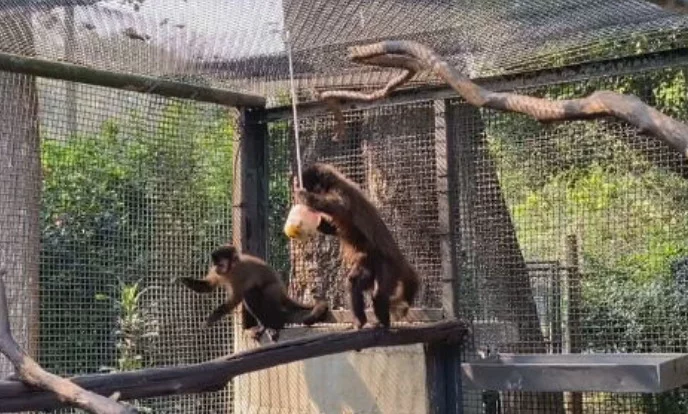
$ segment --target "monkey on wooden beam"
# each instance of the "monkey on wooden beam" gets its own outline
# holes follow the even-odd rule
[[[329,164],[315,163],[303,171],[303,189],[296,189],[296,202],[285,224],[284,232],[288,237],[306,239],[317,231],[338,237],[340,241],[342,262],[348,269],[347,278],[351,309],[354,317],[354,328],[361,329],[367,322],[363,292],[372,290],[373,309],[379,325],[385,328],[390,327],[390,311],[398,321],[406,317],[419,288],[419,276],[401,252],[392,234],[383,221],[378,211],[358,186]]]
[[[275,270],[260,258],[244,253],[240,253],[234,246],[226,245],[214,250],[211,255],[212,263],[205,279],[197,279],[186,277],[179,279],[186,287],[198,293],[209,293],[220,287],[228,291],[228,299],[211,313],[206,320],[206,326],[211,326],[231,312],[242,302],[245,309],[242,322],[242,329],[251,331],[254,339],[258,341],[266,329],[271,340],[277,342],[280,331],[288,323],[310,325],[324,321],[330,308],[325,300],[319,300],[311,306],[300,303],[289,297],[283,284]]]

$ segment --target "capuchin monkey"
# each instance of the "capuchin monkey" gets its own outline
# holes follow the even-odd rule
[[[280,331],[287,323],[312,325],[325,319],[329,310],[327,302],[319,299],[313,306],[304,305],[289,298],[283,284],[275,270],[258,257],[239,252],[234,246],[227,245],[214,250],[211,255],[212,264],[204,280],[186,277],[179,279],[186,287],[198,293],[209,293],[220,287],[229,292],[227,301],[216,308],[207,318],[205,326],[211,326],[231,312],[243,301],[245,310],[242,322],[243,330],[252,330],[254,340],[258,340],[268,328],[275,333],[267,332],[273,341],[277,341]]]
[[[352,312],[355,320],[354,328],[361,329],[367,322],[363,292],[373,289],[373,308],[379,325],[385,328],[390,327],[390,309],[397,320],[406,316],[419,288],[419,278],[415,270],[403,255],[390,231],[383,221],[378,211],[367,198],[358,186],[329,164],[315,163],[304,171],[302,177],[303,189],[296,189],[296,201],[324,214],[317,229],[322,233],[337,236],[340,241],[342,262],[348,269],[347,281]]]

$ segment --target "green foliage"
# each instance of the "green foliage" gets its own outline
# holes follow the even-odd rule
[[[503,192],[511,208],[520,243],[527,260],[563,259],[564,236],[578,234],[582,254],[584,326],[589,350],[652,351],[685,351],[688,346],[688,330],[683,322],[688,312],[688,297],[676,289],[676,273],[671,270],[671,263],[688,255],[688,181],[677,171],[655,164],[647,154],[627,144],[636,138],[623,138],[624,130],[615,122],[571,122],[549,127],[544,131],[529,118],[497,113],[487,129],[489,151],[496,159]],[[536,94],[557,98],[579,97],[600,89],[611,89],[644,97],[661,111],[685,119],[687,92],[683,70],[666,70],[647,75],[629,76],[605,82],[591,81],[576,86],[558,85],[542,89]]]
[[[191,259],[181,271],[190,271],[205,264],[208,249],[230,238],[233,122],[224,111],[201,105],[170,100],[161,108],[141,110],[134,108],[125,115],[104,121],[97,132],[68,137],[65,141],[42,136],[42,157],[44,177],[42,218],[41,319],[42,361],[50,370],[67,373],[92,372],[102,366],[112,366],[122,349],[116,349],[118,331],[115,325],[132,313],[141,316],[129,306],[134,298],[137,307],[140,296],[126,297],[157,283],[169,283],[169,279],[156,280],[160,253],[177,257],[169,245],[173,240]],[[97,298],[121,296],[120,307]],[[129,363],[118,363],[119,368],[132,367]],[[122,280],[119,289],[115,280]]]
[[[141,280],[131,283],[126,283],[119,280],[119,298],[114,298],[104,294],[97,294],[95,299],[109,301],[118,314],[115,334],[117,342],[116,346],[118,354],[116,367],[104,367],[104,369],[113,372],[129,371],[143,368],[143,352],[150,344],[150,340],[158,336],[157,321],[154,310],[155,302],[143,302],[142,297],[149,291],[156,287],[141,288]]]
[[[520,245],[527,260],[564,260],[564,238],[570,234],[578,235],[582,272],[581,335],[584,351],[609,352],[688,352],[688,287],[688,181],[680,168],[674,168],[659,157],[658,146],[645,138],[634,137],[625,126],[612,120],[561,123],[543,128],[525,116],[487,112],[491,115],[487,131],[488,150],[496,161],[502,191],[511,210]],[[556,99],[579,98],[602,88],[635,95],[662,112],[680,119],[688,119],[688,90],[685,71],[680,68],[643,74],[544,87],[530,94]],[[648,395],[632,403],[634,412],[661,413],[685,413],[688,399],[682,391],[659,395]],[[628,407],[628,397],[605,395],[606,402]]]

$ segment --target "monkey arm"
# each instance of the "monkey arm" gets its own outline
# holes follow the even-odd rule
[[[345,200],[341,197],[334,193],[318,194],[306,191],[302,189],[297,191],[296,196],[297,202],[304,204],[311,208],[335,217],[344,217],[350,210]]]
[[[195,279],[188,277],[184,277],[177,280],[184,285],[189,289],[197,293],[209,293],[215,290],[217,286],[213,281],[197,279]]]
[[[243,300],[242,295],[238,295],[236,292],[232,292],[227,302],[224,303],[219,306],[211,313],[206,322],[206,326],[211,326],[213,325],[226,315],[232,312]]]

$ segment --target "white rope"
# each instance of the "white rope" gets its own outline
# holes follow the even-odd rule
[[[299,188],[303,188],[302,177],[302,164],[300,146],[299,123],[297,111],[297,99],[294,76],[292,57],[289,35],[289,31],[284,31],[284,41],[287,53],[289,70],[293,115],[293,119],[295,140],[296,152],[297,172],[297,176]]]

